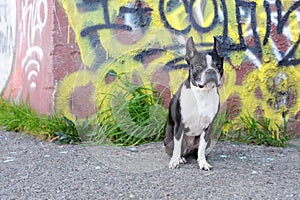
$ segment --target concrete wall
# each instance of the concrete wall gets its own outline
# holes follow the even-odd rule
[[[131,74],[133,81],[154,82],[158,89],[166,88],[164,96],[168,101],[172,92],[176,91],[180,83],[186,76],[186,65],[183,59],[185,42],[189,36],[193,36],[199,49],[212,48],[213,35],[221,35],[225,38],[223,53],[226,58],[223,86],[220,90],[222,103],[231,109],[231,119],[237,119],[241,113],[262,114],[281,124],[283,114],[289,121],[289,128],[294,129],[299,126],[300,104],[299,90],[300,86],[300,1],[292,0],[174,0],[80,0],[0,0],[0,91],[4,97],[22,101],[28,101],[33,108],[44,113],[60,112],[69,117],[85,118],[93,115],[96,111],[97,105],[105,92],[113,92],[115,88],[116,75],[125,72]]]

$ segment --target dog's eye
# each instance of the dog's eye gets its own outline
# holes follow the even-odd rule
[[[196,70],[200,67],[197,65],[191,65],[191,66],[193,70]]]
[[[216,63],[216,67],[219,68],[223,67],[222,66],[220,63]]]
[[[194,68],[199,69],[203,68],[202,67],[201,65],[195,65]]]

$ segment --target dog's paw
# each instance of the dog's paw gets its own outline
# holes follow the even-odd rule
[[[179,168],[180,164],[185,164],[187,162],[185,158],[183,157],[178,157],[180,158],[176,158],[174,159],[172,158],[169,163],[169,168],[172,169]]]
[[[212,166],[210,164],[209,165],[205,159],[200,159],[202,160],[198,160],[199,168],[205,170],[206,171],[210,171],[211,168],[212,170]]]

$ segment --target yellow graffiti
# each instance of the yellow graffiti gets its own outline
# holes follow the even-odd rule
[[[94,73],[90,71],[84,70],[82,71],[78,71],[69,75],[59,84],[59,88],[56,95],[57,96],[56,101],[56,106],[57,104],[56,111],[60,113],[69,118],[72,119],[76,117],[71,114],[71,107],[69,104],[70,100],[69,102],[70,97],[72,94],[73,90],[77,87],[84,86],[90,83],[90,82],[94,85],[98,84],[97,83],[97,74]],[[97,100],[93,97],[90,97],[95,101]],[[85,95],[87,94],[83,94],[81,95]]]
[[[134,29],[130,31],[125,30],[121,33],[133,38],[131,43],[120,42],[116,29],[105,28],[94,31],[93,35],[97,33],[101,44],[106,53],[106,61],[102,62],[96,69],[90,69],[97,55],[88,38],[81,35],[82,30],[89,26],[94,26],[100,24],[106,24],[102,4],[94,4],[95,8],[89,12],[86,8],[79,9],[78,5],[84,1],[74,0],[59,0],[67,15],[70,25],[75,32],[76,40],[79,46],[83,63],[86,69],[67,75],[58,86],[56,106],[58,111],[69,117],[73,117],[68,104],[70,95],[75,88],[91,82],[96,88],[93,99],[97,105],[105,93],[111,93],[114,89],[115,83],[105,83],[105,76],[110,70],[118,74],[127,73],[131,74],[138,73],[144,83],[151,82],[151,78],[159,68],[163,68],[165,64],[179,56],[183,56],[185,52],[184,48],[185,42],[191,34],[196,42],[213,43],[213,35],[222,35],[223,28],[222,20],[209,32],[201,33],[192,26],[189,32],[185,34],[172,31],[165,27],[160,15],[159,0],[143,0],[141,5],[152,9],[150,26],[145,30]],[[287,111],[287,117],[295,115],[299,110],[300,98],[297,93],[300,89],[300,73],[299,66],[278,67],[278,61],[275,55],[277,50],[269,39],[268,43],[262,47],[262,59],[255,58],[249,50],[227,52],[230,62],[226,62],[224,66],[224,83],[223,88],[226,92],[221,95],[221,102],[225,102],[232,94],[237,94],[241,100],[241,113],[255,113],[258,107],[262,110],[265,116],[274,119],[279,125],[282,119],[281,115],[283,111]],[[183,3],[167,11],[169,1],[165,0],[163,8],[168,22],[175,30],[182,30],[190,26],[190,14],[194,17],[197,23],[204,27],[210,26],[214,18],[214,8],[213,1],[196,1],[192,8],[192,14],[187,13]],[[228,18],[228,35],[237,45],[239,42],[238,23],[242,23],[242,31],[246,37],[252,34],[250,16],[245,16],[241,22],[237,22],[235,6],[235,0],[227,0]],[[175,45],[181,46],[175,50],[167,50],[158,57],[150,61],[146,66],[134,59],[135,55],[153,48],[162,48],[169,47]],[[257,29],[261,44],[266,33],[267,16],[261,0],[253,0],[256,4],[256,15]],[[135,6],[136,1],[122,0],[120,1],[108,1],[108,15],[111,23],[118,23],[120,8],[126,6]],[[170,81],[166,84],[173,92],[177,90],[179,85],[186,77],[187,73],[185,69],[169,71]],[[236,84],[238,71],[232,66],[239,66],[246,60],[256,60],[257,64],[243,75],[242,84]],[[299,36],[299,23],[296,19],[296,12],[292,12],[290,18],[288,28],[291,42],[295,43]],[[287,106],[284,102],[286,97],[279,96],[287,92],[294,94],[294,103]],[[292,1],[283,1],[283,5],[286,9],[292,5]],[[222,15],[222,9],[218,0],[218,14]],[[261,98],[256,97],[258,88],[261,92]],[[299,49],[295,56],[300,57]]]

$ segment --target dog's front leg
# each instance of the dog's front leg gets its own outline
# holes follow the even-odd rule
[[[180,125],[179,129],[177,131],[174,135],[174,145],[173,154],[169,163],[169,168],[172,169],[178,168],[180,164],[182,164],[186,163],[186,159],[180,155],[182,155],[182,149],[181,151],[182,146],[183,134],[183,125]]]
[[[207,147],[207,141],[205,140],[205,136],[206,132],[204,131],[203,131],[200,136],[199,146],[198,151],[198,159],[197,159],[199,166],[200,169],[204,169],[204,170],[208,171],[213,167],[207,163],[205,155],[206,145]]]

